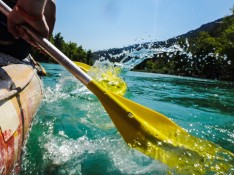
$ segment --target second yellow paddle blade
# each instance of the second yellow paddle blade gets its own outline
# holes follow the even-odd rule
[[[74,61],[74,63],[80,67],[81,69],[87,73],[88,71],[91,67],[91,66],[81,62]]]
[[[111,92],[122,96],[126,93],[127,87],[127,86],[124,80],[118,76],[119,74],[120,68],[116,68],[110,67],[102,69],[94,66],[90,66],[86,64],[79,62],[73,62],[77,65],[84,71],[86,72],[95,80],[105,89]]]

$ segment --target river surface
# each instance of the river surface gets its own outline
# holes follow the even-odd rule
[[[55,64],[42,64],[47,71],[47,76],[43,77],[44,87],[44,99],[40,108],[33,122],[31,131],[25,147],[22,159],[21,174],[54,174],[59,175],[66,174],[103,174],[123,175],[132,174],[144,174],[148,175],[155,174],[167,174],[169,170],[168,166],[143,154],[136,150],[131,148],[125,143],[97,98],[78,81],[59,65]],[[130,71],[123,77],[128,86],[128,89],[125,97],[142,105],[148,107],[165,115],[187,131],[192,135],[212,142],[233,153],[234,153],[234,83],[230,82],[164,75],[148,73],[134,72]],[[231,169],[229,172],[234,173]]]

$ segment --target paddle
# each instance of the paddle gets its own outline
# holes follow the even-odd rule
[[[192,136],[183,129],[163,115],[155,111],[106,90],[88,75],[46,39],[38,35],[27,27],[24,27],[34,40],[39,44],[41,48],[62,65],[79,80],[91,91],[95,94],[102,104],[125,141],[130,147],[136,148],[145,154],[163,162],[173,169],[177,170],[178,172],[190,174],[195,172],[198,174],[205,173],[207,169],[218,172],[227,172],[232,166],[230,159],[232,160],[233,154],[205,140],[196,138]],[[11,9],[5,5],[1,0],[1,11],[7,16]],[[222,155],[230,157],[224,159]]]

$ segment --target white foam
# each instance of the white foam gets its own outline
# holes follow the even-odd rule
[[[114,168],[119,170],[122,174],[142,174],[152,172],[166,172],[166,166],[156,161],[152,160],[148,157],[133,149],[131,149],[125,144],[121,138],[112,138],[112,136],[108,136],[98,139],[92,140],[84,136],[77,139],[78,140],[67,139],[64,137],[59,138],[57,137],[51,137],[44,145],[44,149],[47,151],[44,155],[44,159],[48,159],[52,160],[54,164],[61,165],[65,163],[77,164],[81,164],[83,160],[91,154],[96,154],[101,151],[106,153],[108,157],[113,163]],[[142,164],[145,164],[144,168],[142,168]],[[76,160],[76,162],[73,161]]]

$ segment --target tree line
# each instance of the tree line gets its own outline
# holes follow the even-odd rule
[[[69,58],[73,61],[77,61],[85,63],[89,65],[92,65],[93,63],[93,58],[92,60],[93,54],[91,50],[89,50],[87,51],[82,48],[82,46],[78,46],[76,43],[72,42],[66,42],[61,34],[62,33],[58,33],[53,35],[50,37],[50,42],[55,46]],[[41,50],[40,50],[33,48],[32,51],[32,55],[37,61],[42,62],[53,63],[57,63],[53,59]]]

